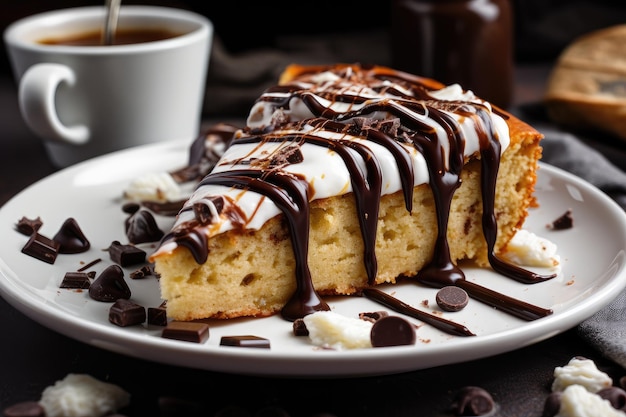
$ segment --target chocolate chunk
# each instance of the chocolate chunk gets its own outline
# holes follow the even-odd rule
[[[113,241],[107,250],[108,250],[111,260],[124,267],[144,263],[146,260],[146,252],[141,249],[131,245],[122,244],[118,241]]]
[[[45,411],[39,402],[35,401],[23,401],[10,406],[4,409],[2,415],[5,417],[45,417]]]
[[[134,202],[128,202],[122,205],[122,210],[124,213],[131,214],[131,215],[137,212],[141,207],[142,206],[138,203]]]
[[[160,240],[164,236],[164,232],[159,228],[153,215],[148,210],[139,210],[128,218],[125,223],[126,233],[130,243],[136,244],[150,242],[155,242]]]
[[[599,390],[596,394],[602,398],[608,400],[615,409],[619,410],[626,411],[626,392],[624,389],[617,387],[610,387]]]
[[[64,277],[61,284],[60,283],[60,288],[77,289],[88,289],[91,283],[88,274],[84,272],[67,272]]]
[[[408,345],[414,344],[416,340],[415,326],[404,318],[397,316],[385,316],[374,322],[370,332],[370,339],[373,347],[382,347]]]
[[[572,210],[568,209],[565,213],[558,218],[551,223],[546,226],[550,229],[557,230],[562,230],[569,229],[573,227],[573,223]]]
[[[29,255],[40,260],[51,264],[55,263],[58,253],[59,247],[59,243],[36,232],[31,235],[29,240],[22,249],[22,253]]]
[[[292,327],[293,329],[293,334],[296,336],[308,336],[309,332],[303,319],[302,318],[298,318],[293,321]]]
[[[452,286],[445,286],[438,291],[436,295],[436,302],[442,310],[450,312],[456,312],[462,310],[469,303],[469,297],[466,291],[460,287]]]
[[[119,326],[124,327],[140,324],[146,321],[146,311],[144,307],[136,303],[126,299],[119,299],[109,308],[109,320],[110,322]]]
[[[59,253],[70,254],[81,253],[87,251],[90,247],[90,243],[83,233],[77,222],[74,218],[68,218],[63,224],[58,232],[54,235],[53,240],[59,243]]]
[[[359,314],[359,318],[366,321],[374,322],[384,317],[385,317],[389,316],[387,311],[378,311],[374,312],[364,312]]]
[[[31,235],[39,230],[43,224],[43,223],[40,217],[38,217],[35,219],[31,219],[23,217],[17,222],[16,227],[17,231],[27,236],[31,236]]]
[[[130,278],[133,279],[141,279],[150,276],[154,275],[154,271],[150,265],[145,265],[140,268],[132,272],[131,271]]]
[[[162,337],[165,338],[198,343],[203,343],[209,338],[209,327],[207,323],[198,322],[170,321],[162,332]]]
[[[166,326],[168,321],[167,319],[166,308],[162,307],[149,307],[147,313],[147,320],[148,324],[160,326]]]
[[[238,336],[222,336],[220,341],[220,345],[225,346],[245,347],[250,348],[259,348],[270,349],[270,343],[268,339],[252,335],[240,335]]]
[[[304,159],[300,146],[293,144],[287,146],[282,148],[271,156],[269,163],[271,167],[282,166],[292,164],[296,164],[302,162]]]
[[[543,407],[542,417],[553,417],[557,415],[560,409],[560,405],[562,392],[552,392],[546,399],[544,403],[544,409]]]
[[[89,296],[96,301],[110,302],[114,302],[120,299],[129,299],[131,296],[131,292],[124,278],[123,270],[117,265],[111,265],[104,270],[89,287]]]
[[[451,409],[456,416],[481,416],[489,413],[495,408],[495,403],[491,395],[483,388],[472,386],[461,388],[457,394]]]

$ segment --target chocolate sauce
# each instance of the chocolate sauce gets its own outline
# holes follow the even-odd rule
[[[501,261],[493,254],[497,233],[497,225],[494,211],[495,187],[501,150],[486,105],[474,102],[440,101],[427,94],[429,89],[421,78],[395,71],[361,68],[367,75],[369,87],[376,91],[392,90],[399,100],[370,100],[364,96],[340,93],[333,89],[317,94],[332,103],[363,104],[359,107],[347,106],[348,111],[337,112],[297,83],[272,87],[267,91],[283,93],[281,98],[264,95],[258,99],[286,109],[294,97],[300,98],[313,115],[312,119],[287,124],[281,117],[272,120],[281,126],[265,126],[257,130],[249,129],[233,139],[232,144],[272,142],[283,142],[290,146],[300,146],[304,143],[327,147],[341,157],[350,173],[364,245],[364,262],[370,284],[374,282],[377,271],[375,249],[378,208],[380,204],[382,176],[376,155],[359,141],[344,139],[328,139],[326,132],[343,133],[372,141],[388,149],[396,160],[401,178],[407,211],[411,211],[414,174],[407,144],[414,147],[426,159],[436,207],[438,231],[433,259],[415,278],[419,283],[438,288],[450,285],[458,285],[483,302],[494,303],[498,296],[488,290],[465,281],[464,273],[452,262],[447,236],[448,220],[452,199],[461,182],[460,178],[464,163],[465,141],[456,119],[446,112],[453,112],[464,118],[471,118],[476,126],[480,144],[483,209],[483,232],[489,249],[489,259],[496,272],[525,283],[541,282],[554,276],[541,276]],[[282,311],[283,318],[293,321],[311,312],[330,309],[314,290],[308,263],[309,218],[311,186],[305,179],[281,169],[281,165],[256,159],[248,161],[229,161],[248,165],[252,168],[209,173],[198,185],[216,184],[254,191],[271,199],[283,212],[287,220],[296,263],[296,291]],[[206,210],[195,208],[196,220],[182,225],[164,237],[163,242],[171,240],[189,249],[198,263],[204,263],[209,255],[204,225],[209,221]],[[506,301],[497,305],[500,309],[528,319],[541,317],[552,312],[503,296]],[[229,217],[235,227],[245,228],[248,219],[236,210],[236,204],[222,204],[218,210],[220,215]],[[467,335],[472,333],[453,324],[427,317],[421,319],[453,333]],[[448,139],[449,149],[445,152],[434,128],[426,123],[425,117],[441,126]],[[408,309],[398,300],[392,301],[372,289],[366,289],[364,294],[382,299],[391,308]],[[362,122],[376,112],[385,112],[390,115],[385,121]],[[410,95],[390,86],[389,81],[401,85]],[[358,167],[357,154],[366,165],[365,173]],[[371,123],[386,123],[381,129]],[[289,164],[288,159],[280,158],[281,164]],[[301,129],[306,124],[310,129]],[[347,78],[351,74],[340,74]],[[201,201],[194,204],[207,204]]]
[[[476,336],[468,328],[462,325],[435,315],[419,310],[380,290],[373,288],[366,288],[361,292],[364,296],[402,314],[404,314],[422,321],[447,333],[459,336]]]

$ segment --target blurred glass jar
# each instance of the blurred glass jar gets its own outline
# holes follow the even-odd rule
[[[502,108],[506,108],[511,104],[513,91],[513,27],[511,6],[508,0],[392,0],[391,41],[392,65],[397,69],[419,75],[436,79],[446,84],[456,83]]]

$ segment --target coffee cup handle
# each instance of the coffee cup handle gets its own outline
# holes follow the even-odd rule
[[[70,68],[64,65],[52,63],[43,63],[34,65],[27,70],[22,77],[19,84],[19,104],[22,115],[31,129],[40,136],[45,139],[62,143],[78,145],[86,143],[89,139],[90,133],[88,127],[83,125],[67,126],[60,121],[55,104],[55,97],[59,84],[65,83],[71,86],[75,83],[75,74]]]

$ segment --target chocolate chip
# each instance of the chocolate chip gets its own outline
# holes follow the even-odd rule
[[[626,392],[624,389],[616,387],[610,387],[599,390],[596,394],[602,398],[608,400],[615,409],[619,410],[626,411]]]
[[[203,343],[209,338],[209,327],[207,323],[198,322],[170,321],[162,332],[162,337],[165,338],[198,343]]]
[[[359,318],[366,321],[375,322],[384,317],[386,317],[389,315],[387,311],[378,311],[374,312],[364,312],[359,314]]]
[[[131,292],[124,278],[123,270],[117,265],[111,265],[104,270],[89,287],[89,296],[96,301],[110,302],[114,302],[120,299],[129,299],[131,296]]]
[[[139,210],[128,218],[125,223],[126,234],[130,243],[137,244],[149,242],[155,242],[160,240],[164,236],[164,232],[159,228],[153,215],[148,210]]]
[[[573,227],[573,223],[572,210],[568,209],[566,212],[556,219],[550,224],[546,225],[549,229],[558,230],[562,230],[569,229]]]
[[[111,260],[116,263],[122,266],[122,267],[144,263],[146,259],[146,252],[132,245],[128,245],[122,244],[118,241],[113,241],[107,250],[108,250]]]
[[[146,321],[146,311],[144,307],[132,301],[125,299],[119,299],[109,308],[109,320],[110,322],[119,326],[124,327],[140,324]]]
[[[8,407],[3,410],[3,417],[45,417],[45,411],[39,402],[33,401],[23,401],[25,402],[20,402]]]
[[[294,320],[292,325],[293,333],[296,336],[308,336],[309,332],[303,319],[302,318],[298,318]]]
[[[453,286],[445,286],[438,291],[436,295],[436,301],[440,308],[445,311],[454,312],[462,310],[468,303],[469,297],[466,291],[459,287]]]
[[[17,222],[16,227],[17,231],[27,236],[31,236],[31,235],[39,230],[43,224],[43,223],[40,217],[38,217],[35,219],[31,219],[23,217]]]
[[[544,403],[544,409],[543,407],[542,417],[555,417],[559,413],[561,400],[562,392],[552,392],[546,399]]]
[[[222,336],[220,341],[220,345],[225,346],[231,346],[253,348],[259,348],[270,349],[270,343],[268,339],[252,335],[241,335],[239,336]]]
[[[59,243],[59,253],[68,254],[81,253],[87,251],[90,247],[90,243],[83,233],[77,222],[74,218],[67,218],[58,232],[54,235],[53,240]]]
[[[414,344],[416,339],[415,326],[405,319],[398,316],[385,316],[374,322],[370,332],[370,339],[373,347],[382,347],[408,345]]]
[[[22,253],[26,254],[47,263],[54,264],[58,255],[59,243],[36,232],[30,236],[30,238],[26,244],[22,249]]]
[[[137,212],[141,207],[139,203],[133,202],[128,202],[122,205],[122,210],[124,213],[131,214],[131,215]]]
[[[162,307],[149,307],[147,313],[147,320],[148,324],[160,326],[167,326],[167,319],[166,308]]]
[[[88,289],[91,283],[88,274],[84,272],[67,272],[64,276],[59,288],[76,289]]]
[[[491,412],[495,408],[495,403],[491,395],[483,388],[473,386],[469,386],[463,388],[458,392],[453,405],[453,411],[456,416],[481,416]]]

